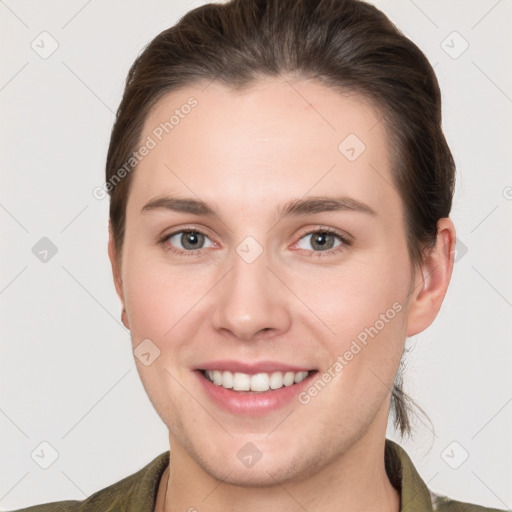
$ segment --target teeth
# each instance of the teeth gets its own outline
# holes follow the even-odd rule
[[[228,389],[234,388],[233,387],[233,375],[232,373],[228,371],[224,371],[222,374],[222,382],[219,384]]]
[[[294,380],[295,376],[293,372],[286,372],[286,373],[283,378],[283,383],[285,386],[289,386],[294,384]]]
[[[251,387],[251,378],[249,375],[241,373],[235,373],[233,376],[233,389],[237,391],[249,391]]]
[[[290,386],[303,380],[309,375],[309,371],[297,372],[286,372],[260,373],[251,375],[238,372],[233,373],[229,371],[207,370],[204,373],[207,378],[216,385],[221,386],[227,389],[233,389],[236,391],[244,391],[265,392],[270,389],[274,390],[282,388],[284,386]]]
[[[283,387],[283,374],[280,372],[275,372],[271,374],[269,381],[269,387],[272,389],[278,389],[282,387]]]
[[[222,375],[220,371],[213,371],[213,382],[217,385],[221,385],[222,383]]]
[[[264,392],[269,390],[269,386],[270,378],[267,373],[261,373],[251,376],[250,380],[251,384],[250,386],[252,391]]]

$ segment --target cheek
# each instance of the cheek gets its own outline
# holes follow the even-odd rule
[[[174,266],[159,260],[148,261],[147,256],[141,253],[132,252],[123,280],[125,298],[132,336],[135,344],[137,338],[163,339],[178,323],[182,330],[187,321],[182,322],[190,313],[198,302],[208,291],[208,279],[199,267],[187,266]]]
[[[398,252],[389,252],[378,257],[374,254],[367,257],[352,261],[347,264],[329,268],[320,266],[307,272],[298,270],[292,278],[295,285],[294,291],[302,298],[312,312],[329,327],[325,332],[332,334],[331,338],[339,343],[343,340],[350,340],[367,327],[374,325],[382,314],[395,318],[396,309],[405,310],[407,295],[410,284],[409,263],[407,258]],[[396,316],[402,323],[404,315]]]
[[[377,407],[391,389],[401,357],[406,335],[407,293],[410,285],[409,264],[407,252],[389,250],[379,256],[374,254],[337,270],[309,276],[300,280],[302,284],[299,291],[307,300],[308,307],[330,328],[322,328],[321,340],[329,355],[330,360],[324,370],[333,378],[332,400],[352,404],[354,412],[363,403],[368,403],[370,409]]]

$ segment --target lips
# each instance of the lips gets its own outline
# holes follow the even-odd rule
[[[220,360],[218,361],[206,362],[198,365],[197,370],[209,370],[228,371],[232,373],[242,373],[252,375],[260,373],[287,372],[299,373],[300,372],[310,372],[316,370],[316,369],[309,366],[302,366],[292,365],[287,363],[274,361],[246,362],[231,360]]]

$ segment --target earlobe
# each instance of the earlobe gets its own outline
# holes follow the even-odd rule
[[[122,322],[125,327],[129,330],[129,324],[126,310],[123,306],[121,317]]]
[[[438,221],[436,246],[426,255],[417,275],[411,295],[408,312],[407,337],[412,336],[421,332],[431,325],[437,316],[449,286],[453,268],[456,236],[455,235],[455,228],[450,218],[443,218]]]
[[[121,301],[122,306],[122,310],[121,319],[125,327],[129,330],[129,325],[126,311],[124,303],[124,298],[123,285],[121,275],[121,270],[119,265],[120,259],[118,256],[115,245],[114,237],[112,227],[110,222],[109,224],[109,230],[108,253],[111,265],[113,278],[116,291]]]

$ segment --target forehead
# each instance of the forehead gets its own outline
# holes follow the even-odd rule
[[[365,98],[354,93],[341,93],[316,81],[308,80],[295,81],[279,78],[266,78],[258,81],[242,91],[237,91],[215,82],[198,84],[173,91],[162,98],[151,110],[144,123],[140,143],[152,147],[140,161],[134,174],[129,201],[142,208],[144,202],[169,192],[200,196],[203,200],[219,205],[228,204],[243,208],[260,207],[308,194],[319,195],[329,193],[348,194],[376,205],[400,200],[392,184],[388,139],[380,111]]]

